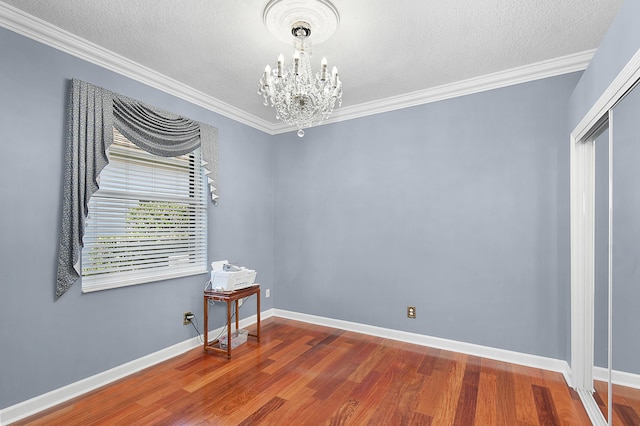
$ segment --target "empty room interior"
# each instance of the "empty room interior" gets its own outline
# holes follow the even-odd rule
[[[640,124],[640,2],[636,0],[440,1],[252,0],[243,2],[151,0],[56,1],[0,0],[0,109],[2,214],[0,322],[0,424],[589,424],[640,425]]]

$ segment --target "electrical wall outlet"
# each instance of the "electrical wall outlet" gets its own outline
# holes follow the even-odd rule
[[[414,306],[408,306],[407,309],[407,317],[413,319],[417,318],[416,317],[416,307]]]
[[[267,299],[268,298],[270,297],[270,290],[268,287],[265,291],[265,295]]]
[[[185,312],[183,315],[183,325],[187,325],[191,323],[192,319],[194,318],[194,314],[193,313],[189,311],[190,312]]]
[[[238,307],[242,306],[244,301],[244,298],[240,299],[238,301]]]

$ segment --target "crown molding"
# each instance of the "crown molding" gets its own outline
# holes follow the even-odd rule
[[[155,88],[232,119],[264,132],[270,133],[271,123],[241,110],[171,78],[100,46],[4,3],[0,1],[0,26],[88,62],[92,63]]]
[[[345,121],[372,115],[435,102],[491,90],[579,71],[585,70],[597,49],[590,50],[506,70],[482,76],[409,93],[351,106],[342,107],[334,111],[331,117],[323,122],[322,125]],[[282,123],[269,126],[272,134],[286,133],[298,129]]]
[[[595,49],[527,65],[473,78],[401,95],[343,108],[336,110],[331,118],[327,123],[348,120],[366,116],[444,100],[524,83],[536,80],[584,70],[587,66],[595,53]]]
[[[0,26],[39,42],[147,85],[264,132],[273,135],[298,130],[283,123],[273,123],[246,112],[124,57],[0,1]],[[593,56],[595,49],[503,71],[436,87],[351,106],[341,107],[322,125],[329,124],[439,101],[559,75],[584,70]]]

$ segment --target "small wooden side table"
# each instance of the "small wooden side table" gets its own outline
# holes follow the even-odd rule
[[[218,352],[226,353],[228,359],[231,359],[231,338],[232,334],[231,325],[231,303],[235,301],[235,320],[236,332],[239,328],[239,300],[255,294],[257,295],[257,328],[255,334],[249,333],[248,335],[256,338],[259,343],[260,339],[260,285],[257,284],[250,287],[234,291],[227,292],[223,292],[212,290],[206,290],[203,297],[204,303],[204,351],[211,350]],[[220,339],[216,339],[210,342],[208,340],[208,316],[209,300],[226,302],[227,308],[227,344],[225,349],[220,346]]]

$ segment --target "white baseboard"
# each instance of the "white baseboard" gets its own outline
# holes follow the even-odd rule
[[[511,363],[531,367],[562,373],[567,384],[571,385],[571,371],[567,361],[489,347],[424,335],[357,323],[282,310],[274,309],[273,316],[311,323],[395,340],[425,346]]]
[[[184,353],[202,345],[198,336],[174,345],[89,377],[0,410],[0,426],[17,421],[64,402],[149,367]],[[257,323],[257,315],[253,316],[240,320],[239,324],[241,328]],[[272,316],[272,310],[261,312],[261,320]],[[223,331],[223,327],[208,332],[215,336]]]
[[[614,384],[637,389],[640,389],[640,374],[637,374],[614,370],[613,369],[611,373],[612,383]],[[593,379],[606,382],[608,381],[608,369],[600,367],[593,367]]]
[[[274,316],[345,330],[456,352],[562,373],[567,383],[571,383],[569,366],[566,361],[510,351],[407,332],[323,317],[276,309],[261,311],[261,320]],[[100,387],[188,351],[201,345],[198,336],[100,373],[0,410],[0,425],[11,423],[27,417]],[[258,317],[254,315],[240,321],[240,327],[246,327],[256,323]],[[209,331],[213,335],[220,333],[222,328]]]

